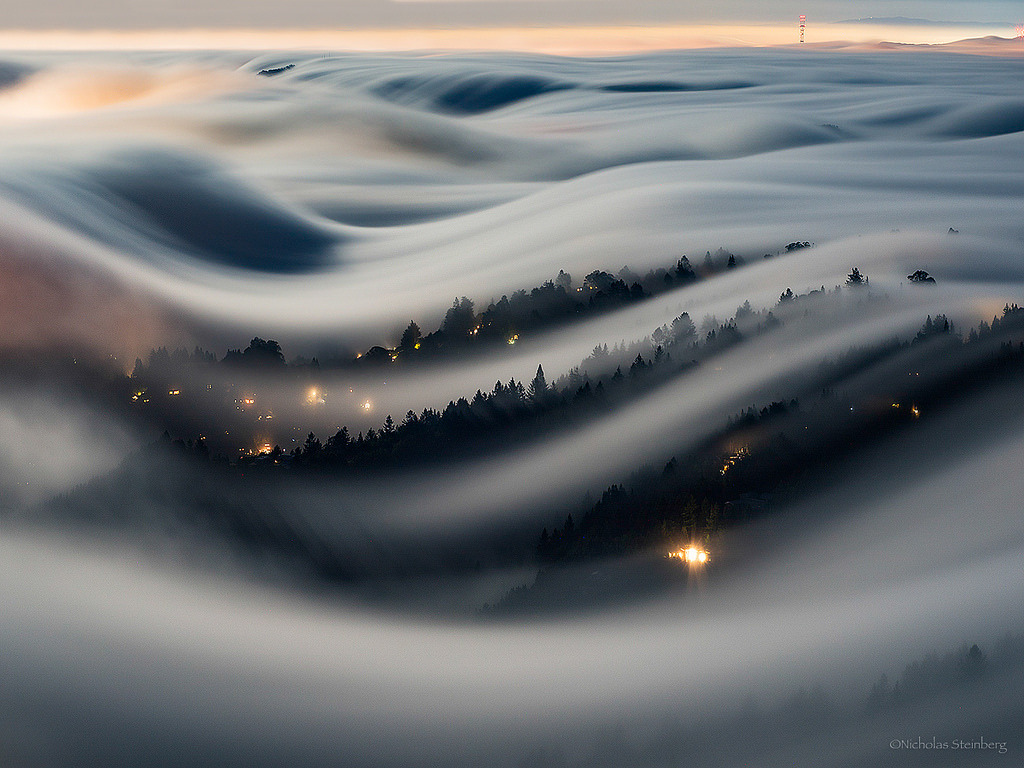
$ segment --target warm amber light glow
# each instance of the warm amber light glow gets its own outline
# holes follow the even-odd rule
[[[367,411],[371,410],[372,408],[372,403],[368,400],[362,404],[362,408]]]
[[[707,563],[710,558],[710,554],[704,549],[692,545],[686,548],[667,553],[669,558],[677,558],[691,565],[699,565]]]
[[[725,459],[722,469],[720,471],[721,475],[725,475],[729,470],[731,468],[748,456],[750,452],[748,446],[742,446],[733,454]]]

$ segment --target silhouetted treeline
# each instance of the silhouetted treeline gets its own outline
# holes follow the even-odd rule
[[[723,523],[749,519],[754,513],[766,511],[768,494],[773,488],[758,474],[738,480],[733,469],[750,458],[746,449],[723,455],[723,446],[733,434],[746,430],[753,425],[763,425],[799,410],[799,402],[774,402],[759,410],[751,408],[728,430],[685,455],[682,460],[672,457],[658,474],[650,470],[639,472],[629,484],[614,484],[604,491],[598,501],[577,522],[569,515],[561,527],[543,530],[537,543],[537,557],[541,563],[564,562],[582,558],[625,554],[652,548],[696,544],[707,546],[713,541]],[[766,448],[758,459],[766,459],[770,454],[775,473],[791,472],[793,464],[803,459],[801,452],[779,440]]]
[[[710,544],[721,527],[768,513],[772,498],[800,479],[835,465],[847,456],[944,407],[1006,375],[1019,376],[1024,370],[1024,341],[1000,341],[997,348],[981,343],[1005,333],[1024,332],[1024,309],[1008,304],[1000,317],[972,331],[966,344],[959,340],[945,315],[929,316],[911,342],[896,340],[863,350],[852,350],[819,369],[820,399],[811,409],[801,409],[796,398],[748,408],[729,421],[729,427],[681,459],[671,458],[661,473],[641,473],[629,484],[612,484],[578,521],[569,516],[561,526],[542,530],[537,545],[537,556],[541,563],[561,563],[583,558],[642,551],[652,547],[693,543]],[[854,374],[881,368],[874,392],[854,399],[836,396],[834,385]],[[944,359],[945,367],[922,378],[919,370],[909,370],[937,356]],[[908,359],[900,354],[910,351],[915,355]]]
[[[425,408],[418,413],[409,410],[399,423],[389,414],[381,426],[353,434],[346,426],[326,438],[309,432],[304,443],[287,452],[276,445],[272,452],[240,459],[244,464],[285,464],[297,468],[337,471],[347,467],[374,468],[444,460],[485,450],[506,449],[554,429],[564,429],[597,413],[605,413],[668,381],[706,357],[739,342],[747,335],[756,335],[781,325],[771,312],[754,312],[747,302],[737,310],[737,316],[721,324],[714,318],[705,319],[703,340],[686,312],[654,331],[650,338],[609,351],[606,346],[597,347],[588,359],[551,384],[540,365],[529,384],[511,378],[506,384],[498,380],[489,392],[479,390],[471,397],[450,401],[444,409]],[[627,366],[617,365],[611,371],[609,361],[636,353]]]
[[[997,647],[999,661],[994,665],[976,643],[968,646],[965,642],[961,647],[941,657],[933,652],[907,666],[898,679],[891,680],[885,672],[872,687],[867,698],[866,706],[869,711],[897,710],[950,687],[974,683],[993,673],[993,667],[1006,662],[1019,662],[1024,660],[1024,645],[1019,638],[1006,637]]]
[[[963,341],[945,316],[927,317],[916,336],[850,351],[817,368],[790,397],[740,411],[719,432],[656,470],[644,469],[633,478],[610,486],[597,501],[561,512],[536,539],[535,556],[546,565],[641,551],[694,541],[713,543],[716,533],[738,521],[771,513],[772,500],[841,463],[845,456],[941,410],[975,389],[1024,370],[1024,309],[1008,304],[1000,316],[978,326]],[[353,436],[346,428],[324,438],[310,434],[303,445],[288,453],[279,448],[261,455],[229,461],[207,447],[206,440],[170,441],[185,466],[181,474],[212,472],[209,484],[248,490],[283,479],[330,477],[349,469],[385,472],[402,465],[514,449],[519,442],[593,418],[672,378],[725,343],[773,329],[780,321],[768,310],[755,311],[745,303],[727,323],[705,317],[700,333],[685,313],[652,333],[650,357],[639,354],[625,371],[621,366],[600,376],[578,371],[550,384],[541,368],[529,383],[513,380],[450,403],[445,409],[410,412],[398,423],[389,416],[380,427]],[[245,529],[250,512],[259,518],[247,539],[275,538],[274,509],[233,509],[224,530]],[[311,545],[329,569],[344,570],[345,564],[314,538]],[[158,468],[167,462],[166,440],[141,458]],[[810,302],[820,289],[803,296],[783,294],[779,304]],[[273,344],[262,347],[270,365],[282,365]],[[98,498],[94,506],[117,510],[120,502]],[[68,370],[88,370],[71,359]],[[193,493],[187,481],[180,490],[166,493]],[[201,351],[192,355],[211,364],[210,357]],[[134,382],[121,371],[119,382]]]
[[[468,297],[456,297],[438,329],[425,333],[416,321],[410,321],[395,347],[374,346],[354,357],[295,358],[289,364],[278,341],[254,337],[246,348],[229,349],[222,358],[203,348],[169,350],[163,347],[151,351],[145,360],[137,358],[133,373],[136,378],[182,372],[189,368],[213,366],[218,363],[241,368],[266,369],[315,369],[371,366],[433,359],[447,352],[459,352],[495,344],[516,344],[523,335],[644,300],[674,288],[692,283],[743,263],[742,259],[720,248],[713,258],[709,251],[701,267],[694,268],[684,254],[671,267],[653,269],[641,276],[624,266],[616,275],[599,269],[592,271],[577,285],[566,271],[560,271],[556,278],[530,290],[523,289],[489,302],[482,310]]]
[[[574,733],[571,754],[567,754],[563,732],[523,746],[518,768],[566,768],[585,765],[594,768],[652,764],[655,755],[659,765],[848,765],[983,765],[1010,762],[1023,731],[1024,711],[1021,698],[1012,694],[1024,685],[1024,637],[1009,634],[997,641],[984,644],[968,642],[940,656],[934,652],[908,665],[898,679],[891,682],[884,676],[873,688],[838,684],[823,670],[821,682],[797,686],[776,685],[773,693],[752,695],[722,711],[694,711],[695,701],[684,696],[661,706],[658,718],[650,723],[625,725],[613,719],[596,731]],[[864,745],[850,761],[830,759],[846,757],[843,745]],[[824,761],[814,760],[824,744],[833,750]],[[921,746],[920,742],[945,744],[940,748]],[[813,670],[813,659],[807,659],[805,673]],[[804,751],[812,756],[810,764],[803,761]]]

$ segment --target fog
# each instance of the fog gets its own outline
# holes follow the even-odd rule
[[[441,761],[523,765],[535,744],[561,744],[568,764],[607,764],[597,755],[602,723],[613,723],[621,735],[609,741],[626,755],[652,734],[666,717],[725,731],[750,696],[767,708],[804,686],[824,685],[830,699],[859,713],[868,689],[882,671],[893,672],[926,652],[977,639],[990,643],[1009,630],[1019,631],[1021,533],[1012,513],[1023,489],[1010,480],[1021,445],[1020,413],[1012,430],[1002,425],[999,440],[969,458],[945,456],[941,474],[916,482],[840,485],[773,525],[773,536],[745,534],[767,545],[740,574],[698,596],[676,597],[647,607],[604,612],[591,618],[492,628],[411,620],[271,593],[254,587],[139,565],[123,554],[63,543],[5,536],[5,652],[16,675],[6,694],[17,696],[27,677],[47,723],[46,700],[59,689],[77,691],[69,711],[63,704],[61,733],[34,734],[50,749],[70,748],[71,761],[196,760],[273,763],[282,758],[312,764],[341,749],[357,764],[436,764]],[[928,701],[913,708],[887,727],[983,735],[972,730],[996,722],[1007,701],[992,697],[987,708],[966,716]],[[900,446],[886,446],[886,453],[857,467],[858,477],[877,478],[895,465],[910,474],[915,465]],[[887,743],[905,732],[860,733],[860,748],[877,760],[894,760]],[[842,524],[799,525],[800,536],[791,528],[800,514],[819,517],[824,508]],[[771,741],[781,764],[799,737],[781,734]],[[969,488],[970,510],[949,507],[944,500],[961,497]],[[955,435],[964,428],[942,422],[940,435]],[[1020,731],[990,733],[988,739],[1017,738]],[[833,764],[823,752],[808,764]],[[911,447],[934,443],[934,430]]]
[[[841,52],[736,49],[576,59],[520,54],[22,54],[0,67],[0,505],[1,759],[24,765],[504,765],[508,766],[986,764],[1000,749],[891,747],[898,740],[983,740],[1019,751],[1024,546],[1019,459],[1024,446],[1015,314],[987,336],[992,318],[1023,302],[1020,60],[925,51]],[[750,481],[769,513],[733,519],[714,538],[711,565],[699,575],[650,546],[547,565],[533,555],[539,532],[585,516],[610,483],[655,487],[675,459],[723,483],[722,455],[779,451],[803,438],[808,466],[778,482]],[[305,435],[364,434],[513,379],[532,387],[521,423],[494,421],[391,459],[360,453],[339,471],[301,462]],[[555,279],[563,269],[576,310],[492,343],[461,341],[418,361],[400,339],[412,319],[428,338],[462,296],[477,309]],[[598,269],[657,288],[602,308],[585,277]],[[256,337],[280,342],[285,357],[272,367],[219,360]],[[215,354],[157,375],[149,350],[198,346]],[[554,405],[535,393],[537,366],[569,393]],[[686,280],[644,278],[649,270],[673,270],[684,253],[696,271]],[[696,326],[691,339],[658,341],[684,311]],[[578,405],[583,378],[612,392],[596,405]],[[280,444],[280,466],[247,447]],[[196,458],[199,435],[227,458]],[[770,403],[790,408],[774,422],[755,415]],[[378,344],[388,359],[372,364],[356,359]],[[933,316],[948,322],[939,339],[927,335]],[[854,266],[870,284],[847,283]]]

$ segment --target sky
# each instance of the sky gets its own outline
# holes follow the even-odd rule
[[[41,2],[6,4],[0,29],[93,29],[228,28],[397,28],[482,26],[707,23],[737,21],[780,23],[807,13],[809,23],[838,21],[853,18],[902,16],[942,21],[1001,22],[1020,23],[1022,14],[1018,0],[980,0],[973,2],[942,0],[872,0],[858,4],[837,0],[772,0],[574,0],[322,0],[177,0],[171,4],[163,0],[45,0]]]

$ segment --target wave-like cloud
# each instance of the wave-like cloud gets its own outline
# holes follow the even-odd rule
[[[946,313],[962,328],[1024,299],[1022,129],[1017,62],[926,53],[718,52],[581,60],[523,56],[194,56],[205,72],[182,83],[160,69],[189,55],[33,57],[5,78],[0,127],[0,351],[11,370],[28,348],[47,360],[82,347],[125,364],[153,345],[239,346],[255,335],[280,340],[290,353],[391,344],[411,318],[434,329],[456,295],[486,302],[570,271],[576,284],[593,269],[645,271],[723,247],[740,256],[741,266],[613,312],[552,327],[505,348],[438,367],[327,372],[319,383],[334,394],[300,432],[372,425],[543,369],[554,379],[602,344],[640,340],[682,312],[726,320],[744,302],[773,308],[782,292],[839,286],[854,265],[870,276],[872,300],[835,292],[815,318],[786,317],[783,328],[747,340],[610,412],[507,452],[431,469],[307,488],[283,482],[254,506],[387,574],[419,548],[424,562],[490,530],[534,531],[552,510],[709,439],[738,409],[794,395],[824,358],[916,331],[925,316]],[[188,511],[153,493],[135,464],[121,467],[125,508],[104,508],[105,520],[146,522],[120,553],[24,533],[0,536],[0,644],[10,676],[0,694],[0,743],[25,746],[15,757],[45,763],[304,764],[403,765],[658,764],[679,738],[650,724],[667,712],[680,723],[707,720],[719,765],[743,762],[728,746],[731,718],[749,695],[780,707],[791,686],[831,682],[862,725],[856,691],[930,650],[1021,631],[1019,487],[1020,401],[1011,384],[962,402],[863,456],[838,485],[784,505],[771,525],[739,531],[730,540],[737,569],[704,591],[573,620],[467,626],[276,593],[138,561],[147,546],[165,554]],[[48,475],[40,496],[63,492],[116,464],[143,437],[116,421],[97,427],[96,393],[46,389],[47,372],[23,376],[0,392],[5,504],[36,520],[21,484]],[[837,764],[840,759],[785,740],[798,731],[760,732],[764,765]],[[859,734],[837,728],[849,749],[881,763],[895,734],[869,722]],[[193,524],[173,562],[222,562],[220,539]],[[908,710],[908,729],[957,728],[941,694]],[[1006,700],[1001,678],[984,681],[969,725],[993,723]],[[262,396],[296,400],[275,410],[281,420],[303,413],[287,381],[255,377]],[[870,369],[842,383],[852,393],[884,379]],[[442,587],[478,597],[486,585],[472,576]],[[905,284],[914,269],[927,269],[938,283],[920,291]],[[94,97],[82,102],[63,84],[91,77]],[[435,582],[423,581],[403,587],[432,599]],[[942,374],[954,361],[934,360],[924,374]]]

